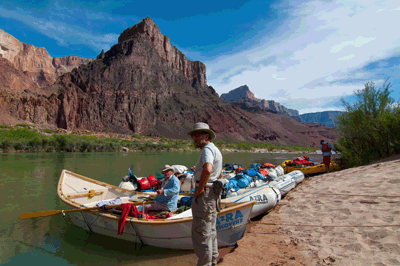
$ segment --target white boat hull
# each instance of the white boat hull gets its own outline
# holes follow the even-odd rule
[[[135,220],[127,221],[122,235],[117,235],[118,229],[118,220],[111,217],[107,217],[103,215],[99,215],[89,212],[81,212],[79,213],[69,214],[72,223],[88,231],[101,234],[120,239],[152,246],[177,249],[193,249],[191,234],[192,219],[187,219],[187,221],[176,223],[165,223],[153,224],[139,223]],[[218,247],[224,247],[234,245],[237,241],[243,237],[251,210],[251,208],[236,210],[218,215],[217,220],[217,229]]]
[[[266,212],[276,206],[282,197],[304,180],[304,174],[300,171],[294,171],[287,174],[283,174],[283,167],[276,167],[277,171],[273,169],[276,173],[279,172],[279,176],[275,176],[274,180],[267,182],[260,181],[259,186],[243,188],[233,193],[229,191],[226,198],[222,202],[232,202],[241,203],[256,200],[257,202],[253,207],[250,217],[251,219]],[[190,192],[194,186],[192,180],[193,176],[191,173],[184,181],[181,191],[184,192]],[[228,173],[223,176],[227,181],[235,176],[235,173]],[[123,181],[118,187],[122,187]],[[252,182],[253,186],[254,182]]]
[[[282,195],[282,196],[286,195],[289,191],[295,188],[298,184],[304,180],[304,174],[300,171],[295,171],[290,173],[279,176],[275,179],[274,180],[269,182],[269,185],[273,186],[279,189]]]
[[[298,170],[296,170],[285,174],[290,176],[296,181],[296,185],[297,185],[302,182],[305,178],[305,177],[304,173]]]
[[[279,189],[273,187],[267,184],[257,187],[250,188],[246,191],[236,196],[232,196],[228,195],[227,198],[223,199],[221,203],[230,202],[234,202],[238,203],[247,202],[254,200],[258,201],[253,207],[250,217],[251,218],[255,217],[262,214],[275,207],[281,199],[281,194]]]

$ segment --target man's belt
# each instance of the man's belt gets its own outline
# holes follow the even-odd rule
[[[209,182],[207,183],[206,184],[204,190],[208,190],[208,189],[213,187],[214,183],[213,185],[213,182]],[[196,187],[198,187],[200,183],[200,181],[196,181]]]

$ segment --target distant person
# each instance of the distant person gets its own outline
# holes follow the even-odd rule
[[[175,169],[169,165],[165,165],[164,169],[161,171],[165,178],[161,182],[161,188],[156,191],[158,195],[157,195],[155,199],[156,203],[148,204],[144,204],[144,209],[138,208],[141,212],[156,211],[165,211],[172,212],[177,209],[178,197],[181,183],[175,175],[173,174]]]
[[[325,167],[328,174],[330,172],[329,167],[330,167],[331,155],[332,155],[331,151],[336,149],[331,145],[332,144],[326,142],[323,140],[320,141],[321,147],[321,149],[323,157],[323,164],[325,164]]]
[[[198,258],[198,265],[217,265],[218,249],[216,225],[217,215],[220,208],[219,202],[222,191],[222,185],[217,180],[222,174],[222,155],[219,149],[210,141],[216,137],[214,132],[210,129],[208,124],[199,122],[194,125],[194,129],[187,133],[192,137],[195,148],[200,148],[200,153],[195,166],[194,178],[196,183],[194,196],[192,202],[192,212],[193,216],[192,229],[192,241],[195,253]]]

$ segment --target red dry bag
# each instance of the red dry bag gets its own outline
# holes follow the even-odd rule
[[[137,184],[138,186],[138,190],[147,190],[151,189],[151,186],[149,180],[147,178],[143,178],[139,180],[138,180]]]
[[[158,182],[155,176],[151,175],[147,177],[148,180],[152,188],[154,188],[158,186],[159,186]]]

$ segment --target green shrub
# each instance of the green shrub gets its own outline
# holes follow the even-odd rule
[[[38,138],[41,137],[40,134],[33,131],[28,128],[20,128],[16,129],[10,128],[11,129],[2,130],[2,134],[4,138],[11,140],[17,140]]]
[[[357,101],[352,105],[342,100],[343,104],[347,111],[337,117],[337,128],[339,132],[339,137],[337,145],[338,150],[342,152],[341,161],[345,167],[349,167],[361,165],[395,154],[399,153],[400,142],[398,132],[400,132],[400,111],[399,107],[394,105],[394,99],[390,97],[390,93],[389,89],[392,85],[386,79],[381,89],[375,88],[374,82],[367,82],[364,89],[354,91]]]
[[[68,143],[68,140],[66,135],[53,135],[53,140],[54,146],[55,146],[57,151],[64,151]]]
[[[51,129],[42,129],[41,131],[45,133],[51,134],[55,133],[55,131]]]
[[[5,151],[6,151],[11,147],[12,143],[8,140],[4,138],[0,139],[0,149],[4,150]]]
[[[13,146],[14,150],[19,151],[26,151],[28,147],[26,143],[27,142],[23,140],[19,140],[21,141],[15,142],[14,141]]]
[[[31,152],[34,151],[39,151],[42,147],[42,140],[38,138],[33,138],[35,139],[28,140],[26,144],[27,145],[26,149]]]
[[[18,127],[29,128],[30,126],[26,124],[17,124],[16,126]]]

